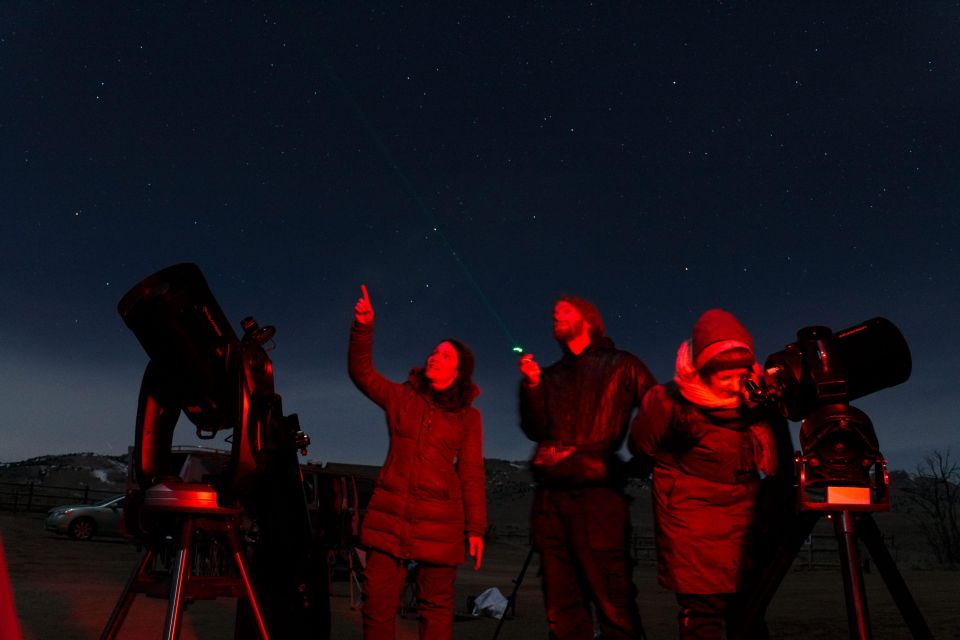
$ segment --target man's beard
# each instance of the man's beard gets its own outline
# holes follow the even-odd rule
[[[579,335],[582,331],[584,327],[584,320],[579,320],[571,323],[565,322],[559,323],[554,323],[553,332],[554,337],[558,342],[565,343]]]

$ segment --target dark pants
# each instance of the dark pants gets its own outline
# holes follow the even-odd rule
[[[365,576],[363,609],[362,609],[364,640],[394,640],[396,616],[407,575],[407,562],[375,550],[370,550],[367,555],[367,561],[364,571]],[[450,640],[452,633],[456,568],[452,566],[418,563],[416,573],[417,597],[417,608],[419,623],[419,639],[424,640]]]
[[[681,608],[678,617],[679,636],[680,640],[720,640],[725,623],[727,619],[729,605],[732,594],[692,594],[676,593],[676,599]]]
[[[633,564],[628,551],[630,525],[627,499],[619,490],[601,487],[578,489],[537,489],[531,519],[533,543],[541,558],[542,580],[550,637],[559,640],[594,640],[594,626],[591,614],[591,604],[596,612],[600,631],[604,639],[636,640],[644,637],[636,601],[636,589],[632,581]]]
[[[680,640],[721,640],[723,628],[726,628],[728,638],[733,638],[736,625],[742,623],[740,614],[743,604],[742,594],[691,594],[677,593],[676,597],[681,609],[678,618]],[[765,640],[769,637],[765,623],[761,621],[751,629],[739,628],[737,637],[752,640]]]

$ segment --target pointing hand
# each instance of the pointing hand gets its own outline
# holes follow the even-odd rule
[[[354,308],[355,320],[360,325],[369,325],[373,323],[374,319],[374,312],[367,289],[365,284],[361,284],[361,289],[362,295],[358,300]]]

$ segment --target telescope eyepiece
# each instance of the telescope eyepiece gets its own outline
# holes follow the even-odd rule
[[[241,326],[244,331],[243,341],[254,341],[261,345],[269,341],[274,337],[276,330],[274,326],[270,325],[260,327],[254,316],[247,316],[241,322]]]

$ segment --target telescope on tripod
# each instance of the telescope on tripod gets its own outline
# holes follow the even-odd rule
[[[242,335],[238,338],[196,264],[183,263],[161,270],[138,283],[121,299],[117,310],[149,356],[140,389],[130,483],[125,504],[125,525],[145,546],[143,558],[129,580],[100,639],[115,639],[137,593],[169,599],[163,638],[178,638],[186,602],[223,596],[238,598],[235,638],[329,638],[330,621],[326,558],[316,546],[304,494],[297,452],[304,453],[310,439],[300,430],[297,414],[284,415],[280,396],[274,390],[273,366],[265,346],[275,335],[274,327],[260,325],[250,316],[241,321]],[[172,438],[181,413],[195,426],[198,438],[207,439],[229,430],[230,459],[223,473],[186,483],[170,469]],[[208,576],[192,570],[198,541],[213,541],[226,547],[233,565],[219,575]],[[155,561],[172,546],[174,561],[170,572],[154,570]]]
[[[878,390],[904,383],[911,375],[912,361],[908,345],[899,330],[885,318],[875,318],[835,333],[824,326],[810,326],[797,331],[797,341],[767,358],[760,383],[743,382],[755,402],[774,404],[787,419],[801,422],[799,438],[800,450],[796,453],[797,511],[794,523],[783,536],[776,551],[747,602],[742,629],[751,630],[762,615],[802,545],[822,515],[832,519],[840,557],[850,638],[868,640],[872,634],[857,541],[863,541],[914,638],[933,638],[930,631],[883,540],[871,513],[890,510],[890,495],[887,465],[870,417],[849,403]]]

